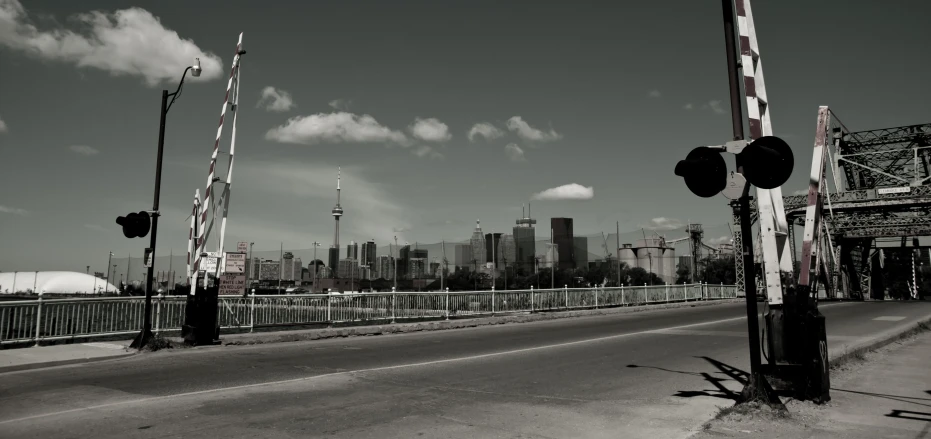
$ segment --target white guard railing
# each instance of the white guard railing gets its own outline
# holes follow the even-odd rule
[[[699,300],[731,299],[737,297],[736,287],[728,285],[684,284],[672,285],[514,290],[457,292],[389,292],[336,294],[219,296],[218,323],[222,329],[249,329],[260,327],[286,326],[348,322],[365,322],[458,317],[652,304]],[[40,295],[38,299],[0,302],[0,344],[135,334],[140,330],[143,317],[144,297],[116,297],[45,299]],[[180,331],[185,316],[186,296],[153,296],[153,330],[157,332]]]

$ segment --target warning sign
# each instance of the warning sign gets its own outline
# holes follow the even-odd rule
[[[245,273],[245,265],[246,261],[245,254],[237,253],[226,253],[225,264],[225,268],[224,272],[229,273]]]
[[[244,293],[245,289],[245,275],[228,273],[230,274],[225,273],[220,275],[219,295],[240,295]]]

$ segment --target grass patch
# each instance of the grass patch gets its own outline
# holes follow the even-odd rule
[[[143,350],[150,352],[153,352],[165,349],[171,349],[176,346],[167,338],[160,333],[158,333],[153,335],[151,339],[149,339]]]
[[[741,403],[727,407],[721,407],[713,419],[718,420],[734,420],[739,421],[748,418],[781,419],[788,419],[791,417],[789,413],[785,408],[763,403],[756,401]]]

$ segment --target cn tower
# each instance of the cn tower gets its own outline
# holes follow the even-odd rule
[[[333,247],[339,249],[339,222],[340,218],[343,214],[343,210],[340,205],[340,191],[341,171],[341,167],[338,167],[337,190],[337,201],[335,206],[332,210],[332,214],[335,219],[335,234]]]
[[[339,277],[338,273],[339,253],[339,222],[340,218],[343,214],[343,210],[340,205],[340,193],[341,171],[341,167],[338,168],[337,185],[337,202],[335,206],[332,210],[332,214],[335,220],[335,229],[334,242],[329,252],[329,264],[331,272],[331,277],[335,278]]]

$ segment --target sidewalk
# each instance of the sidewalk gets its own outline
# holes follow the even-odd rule
[[[128,349],[132,340],[120,340],[122,341],[94,342],[34,347],[30,348],[10,349],[0,350],[0,373],[50,367],[71,364],[83,363],[118,358],[132,355],[136,353],[136,349]]]
[[[791,414],[791,419],[781,419],[771,414],[732,413],[710,423],[708,428],[694,438],[749,437],[786,438],[850,438],[854,439],[891,438],[931,438],[931,330],[866,354],[832,372],[831,393],[832,401],[822,406],[790,400],[785,404]]]

